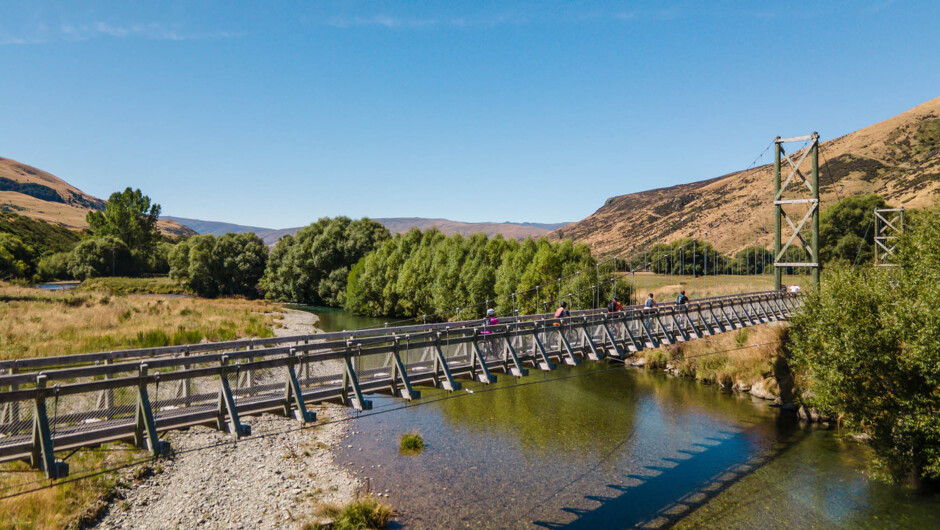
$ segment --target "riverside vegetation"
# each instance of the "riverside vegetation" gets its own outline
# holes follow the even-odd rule
[[[664,369],[678,376],[690,377],[725,388],[748,391],[757,396],[792,403],[820,418],[832,418],[850,431],[861,433],[873,449],[872,473],[887,482],[910,478],[916,486],[936,485],[940,479],[940,336],[940,230],[940,204],[910,217],[895,257],[896,267],[855,266],[835,260],[823,276],[821,289],[807,289],[802,308],[787,326],[764,326],[639,353],[638,365]],[[861,221],[863,209],[851,208]]]
[[[910,476],[916,481],[940,479],[940,299],[940,209],[939,205],[908,220],[899,242],[894,267],[835,268],[826,272],[821,290],[808,292],[802,312],[792,320],[788,349],[806,402],[829,414],[838,415],[843,424],[870,437],[878,474],[890,480]]]

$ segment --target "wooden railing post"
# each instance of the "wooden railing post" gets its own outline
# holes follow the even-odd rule
[[[44,472],[47,478],[52,479],[65,478],[69,473],[69,463],[55,460],[53,441],[46,409],[46,399],[48,392],[46,387],[47,381],[47,376],[41,373],[37,375],[35,401],[33,415],[33,422],[32,445],[30,462],[31,466]]]

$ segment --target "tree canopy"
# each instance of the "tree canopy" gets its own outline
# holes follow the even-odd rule
[[[181,281],[202,297],[214,297],[222,295],[240,295],[253,296],[257,294],[257,286],[264,272],[268,257],[268,249],[260,237],[252,233],[233,234],[229,233],[219,237],[211,235],[194,236],[178,243],[169,253],[170,277]]]
[[[550,311],[563,298],[576,307],[593,308],[596,295],[601,306],[614,290],[626,298],[631,292],[627,283],[613,280],[613,262],[598,270],[587,246],[528,239],[522,242],[478,234],[468,237],[457,235],[448,237],[433,229],[423,232],[414,229],[382,243],[353,267],[347,287],[346,309],[359,314],[379,316],[420,317],[426,315],[435,320],[454,318],[474,318],[482,316],[488,307],[495,308],[499,314],[509,315],[515,310],[524,313]],[[599,278],[600,292],[594,292]]]
[[[827,264],[836,263],[851,264],[872,262],[874,258],[874,228],[871,224],[873,220],[874,209],[887,207],[884,199],[874,194],[852,196],[842,199],[822,211],[820,218],[820,231],[819,240],[822,262]]]
[[[86,219],[93,234],[98,237],[109,236],[114,237],[122,241],[128,249],[135,253],[147,254],[159,237],[156,226],[161,210],[160,204],[151,204],[151,199],[140,191],[128,187],[122,192],[116,192],[111,195],[104,210],[87,212]]]
[[[32,272],[33,268],[33,258],[35,253],[31,247],[23,243],[18,237],[5,233],[0,233],[0,280],[15,278],[28,278]]]
[[[381,242],[389,239],[390,233],[381,223],[365,218],[354,221],[347,217],[325,218],[299,230],[294,236],[286,236],[279,241],[271,253],[261,284],[268,298],[299,303],[340,307],[345,303],[347,278],[352,266]]]
[[[105,276],[129,276],[136,273],[135,263],[128,248],[122,240],[112,236],[86,238],[78,243],[72,251],[68,263],[68,272],[74,279],[81,280]]]

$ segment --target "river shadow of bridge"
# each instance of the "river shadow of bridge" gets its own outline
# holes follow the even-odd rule
[[[663,465],[644,466],[648,474],[630,474],[623,476],[629,484],[607,484],[607,488],[612,491],[611,495],[584,495],[583,500],[599,504],[596,508],[562,507],[561,511],[576,517],[569,522],[532,521],[535,526],[552,529],[591,529],[640,527],[647,528],[669,527],[748,475],[781,456],[807,436],[792,416],[782,415],[776,419],[781,436],[772,448],[742,461],[742,453],[752,451],[748,446],[749,431],[757,426],[746,426],[739,430],[721,430],[717,436],[704,438],[702,442],[693,443],[689,448],[676,451],[682,456],[661,458]]]

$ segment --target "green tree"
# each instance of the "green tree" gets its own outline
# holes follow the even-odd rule
[[[77,280],[109,276],[129,276],[137,272],[130,251],[123,241],[115,237],[107,236],[87,238],[78,243],[71,253],[68,265],[68,273]]]
[[[111,195],[104,210],[87,212],[86,219],[93,234],[98,237],[110,236],[121,240],[127,248],[136,254],[145,256],[149,254],[159,237],[156,224],[161,211],[160,204],[151,204],[151,199],[140,191],[128,187],[122,192],[116,192]]]
[[[910,472],[916,477],[940,478],[940,343],[936,340],[940,332],[940,248],[940,209],[939,205],[918,218],[899,241],[898,268],[836,266],[828,270],[821,290],[808,293],[802,310],[791,322],[788,348],[793,364],[808,390],[807,402],[825,411],[843,415],[846,424],[871,436],[877,470],[887,477],[898,478]]]
[[[316,305],[343,306],[346,298],[346,286],[350,268],[377,245],[391,236],[382,224],[365,218],[353,222],[347,217],[324,218],[298,231],[295,235],[282,238],[271,254],[261,284],[266,296],[272,299]]]
[[[574,308],[586,309],[594,306],[595,301],[602,302],[616,289],[621,296],[629,296],[630,288],[625,282],[615,282],[613,262],[598,268],[586,245],[573,245],[570,241],[552,243],[547,240],[510,241],[498,236],[491,238],[479,233],[468,237],[457,235],[445,237],[434,229],[425,233],[413,230],[384,242],[358,262],[351,270],[347,284],[346,309],[355,313],[376,316],[418,317],[427,316],[435,320],[481,318],[487,308],[495,308],[500,315],[550,310],[562,299],[569,300]]]
[[[837,262],[850,264],[859,263],[870,263],[874,258],[874,229],[872,225],[874,209],[887,207],[884,199],[874,194],[846,197],[822,211],[820,218],[820,255],[824,264]]]
[[[43,256],[39,261],[37,265],[37,273],[42,280],[61,280],[71,278],[69,271],[69,264],[71,257],[71,252],[58,252]]]
[[[206,297],[214,297],[222,295],[240,295],[253,296],[257,294],[257,286],[264,272],[268,256],[267,248],[261,238],[252,233],[239,234],[229,233],[222,236],[204,235],[192,237],[177,244],[169,254],[168,259],[171,277],[184,283],[199,295]]]
[[[18,237],[4,233],[0,233],[0,280],[15,278],[28,278],[32,275],[33,266],[34,252],[32,248],[24,244]]]

